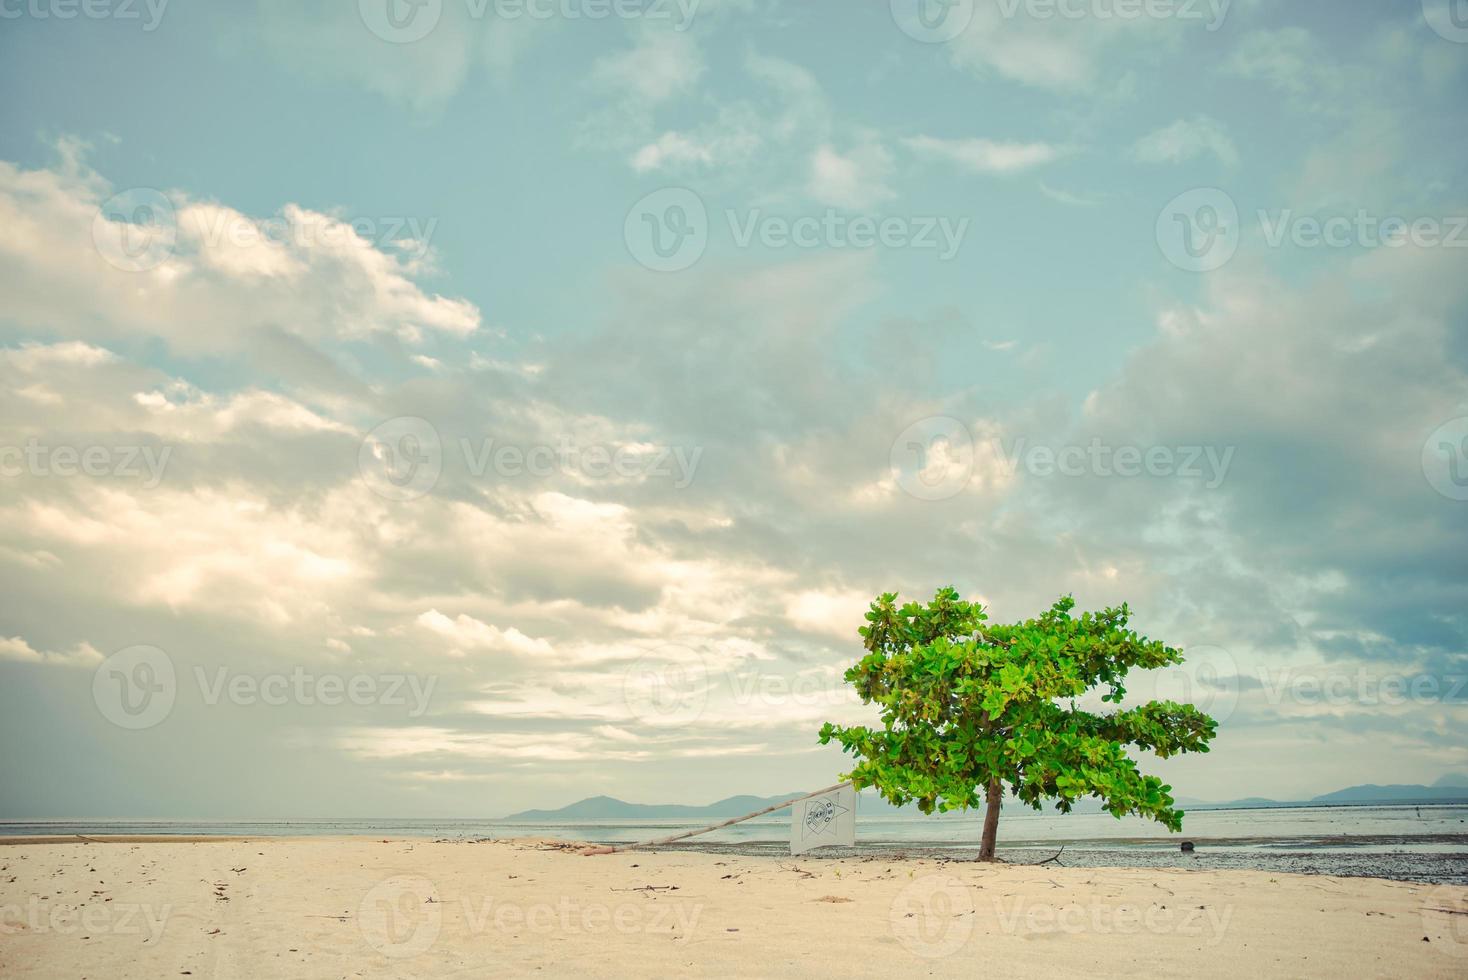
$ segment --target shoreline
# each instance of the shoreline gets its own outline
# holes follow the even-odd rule
[[[1039,842],[1018,842],[999,845],[1000,866],[1031,867],[1043,864],[1059,867],[1190,873],[1223,872],[1253,872],[1308,877],[1362,879],[1414,884],[1468,886],[1468,851],[1353,851],[1349,847],[1210,850],[1206,839],[1198,839],[1199,850],[1183,854],[1173,848],[1118,848]],[[570,847],[569,839],[536,837],[464,838],[360,835],[99,835],[0,835],[0,849],[8,846],[220,844],[229,843],[284,844],[332,843],[474,845],[512,844],[530,839]],[[942,843],[898,841],[868,841],[853,847],[828,847],[805,853],[798,859],[813,862],[882,860],[974,864],[978,846],[971,842]],[[785,840],[735,841],[706,840],[681,842],[650,849],[624,850],[622,854],[701,854],[728,857],[790,860]],[[608,842],[586,839],[575,843],[600,844]]]

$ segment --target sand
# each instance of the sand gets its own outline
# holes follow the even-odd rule
[[[0,848],[0,977],[260,977],[729,976],[1139,976],[1468,976],[1468,888],[1257,872],[1010,866],[920,860],[741,857],[684,851],[583,857],[546,842],[448,842],[309,838],[195,841],[37,842]]]

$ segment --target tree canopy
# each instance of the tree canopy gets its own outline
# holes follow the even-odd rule
[[[986,821],[984,854],[993,855],[992,829],[1003,787],[1037,810],[1049,799],[1064,813],[1081,797],[1098,796],[1107,812],[1153,818],[1175,832],[1181,829],[1183,815],[1162,780],[1142,773],[1127,751],[1132,746],[1166,757],[1184,752],[1206,752],[1217,722],[1191,705],[1159,700],[1102,714],[1079,708],[1076,700],[1100,687],[1103,702],[1119,705],[1125,697],[1127,672],[1181,664],[1183,652],[1130,630],[1127,605],[1073,616],[1074,599],[1065,596],[1038,617],[1010,625],[991,625],[981,604],[963,600],[953,588],[943,588],[926,606],[911,601],[899,607],[895,592],[875,599],[860,631],[868,654],[844,674],[865,703],[880,706],[881,728],[825,724],[819,733],[822,745],[834,739],[860,760],[849,775],[858,789],[872,785],[894,805],[915,801],[923,813],[978,807],[983,792],[993,815]]]

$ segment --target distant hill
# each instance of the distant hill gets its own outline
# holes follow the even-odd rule
[[[630,803],[604,795],[588,798],[555,810],[532,809],[507,816],[505,820],[539,821],[548,820],[706,817],[713,819],[737,816],[802,795],[799,791],[771,797],[759,797],[751,795],[737,795],[706,805],[664,804],[644,804]]]
[[[1383,785],[1367,784],[1347,788],[1312,798],[1310,802],[1317,804],[1352,803],[1434,803],[1463,801],[1468,802],[1468,787],[1456,785],[1435,785],[1431,787],[1415,784],[1403,784]]]
[[[530,822],[654,818],[704,818],[715,820],[739,816],[804,795],[805,791],[794,791],[769,797],[737,795],[706,805],[631,803],[604,795],[588,798],[555,810],[531,809],[500,818],[506,821]],[[1369,784],[1350,787],[1303,801],[1285,801],[1256,797],[1224,801],[1208,801],[1185,797],[1177,798],[1178,806],[1185,810],[1196,810],[1362,804],[1372,803],[1423,804],[1458,802],[1468,803],[1468,776],[1448,774],[1431,786],[1412,784],[1379,785]],[[859,795],[859,812],[867,816],[902,816],[919,814],[916,805],[895,808],[870,790]],[[1084,799],[1076,802],[1073,813],[1102,813],[1100,800]],[[790,812],[785,809],[771,813],[775,816]],[[1014,800],[1008,800],[1010,806],[1019,806]]]
[[[705,805],[631,803],[604,795],[585,799],[555,810],[533,809],[498,818],[507,821],[537,822],[588,819],[688,818],[706,818],[714,820],[738,816],[805,795],[808,791],[795,791],[768,797],[738,795]],[[859,797],[858,810],[867,815],[901,815],[918,812],[915,806],[896,808],[873,793],[861,793]],[[788,807],[772,812],[772,816],[789,813]]]

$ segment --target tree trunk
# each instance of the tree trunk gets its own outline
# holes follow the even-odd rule
[[[1003,796],[1002,783],[995,777],[987,788],[985,813],[980,851],[977,860],[983,862],[994,862],[998,823]]]

